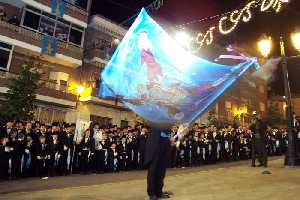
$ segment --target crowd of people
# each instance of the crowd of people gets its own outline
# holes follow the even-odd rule
[[[96,173],[117,172],[127,170],[135,170],[144,168],[143,163],[145,151],[145,146],[149,129],[145,126],[141,125],[134,127],[119,128],[115,125],[107,128],[94,124],[88,129],[84,130],[82,134],[75,134],[75,124],[54,123],[50,126],[36,122],[8,122],[0,129],[0,179],[13,179],[25,177],[43,177],[67,175],[73,173]],[[218,130],[215,126],[194,125],[184,139],[179,141],[174,145],[170,147],[170,167],[186,167],[199,166],[207,164],[213,164],[219,161],[229,162],[230,161],[245,160],[251,158],[251,132],[248,128],[227,126]],[[267,133],[267,147],[269,155],[281,155],[287,150],[287,132],[283,129],[270,129]],[[174,135],[178,132],[175,125],[170,131]]]

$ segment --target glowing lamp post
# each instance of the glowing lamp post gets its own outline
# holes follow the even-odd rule
[[[299,51],[300,51],[300,32],[294,32],[296,33],[292,33],[291,36],[292,41],[295,48],[296,49]]]
[[[258,43],[258,46],[259,50],[263,57],[267,58],[271,52],[272,45],[272,41],[271,37],[266,37],[262,38]]]
[[[296,157],[296,146],[294,134],[293,129],[294,123],[294,119],[291,98],[291,94],[288,75],[287,62],[287,58],[285,52],[285,44],[283,38],[284,37],[280,37],[280,50],[282,59],[281,62],[283,75],[284,85],[284,89],[285,95],[284,95],[286,102],[285,106],[287,115],[288,125],[288,150],[286,156],[286,160],[285,164],[289,166],[295,166],[297,158]],[[265,37],[265,38],[259,41],[258,45],[260,52],[263,56],[267,58],[271,51],[272,45],[272,41],[270,37],[269,38]],[[291,36],[292,41],[295,47],[299,52],[300,50],[300,33],[293,33]]]
[[[183,47],[188,48],[190,47],[191,40],[192,40],[191,36],[187,33],[183,31],[178,32],[175,36],[175,39],[178,43],[180,45]]]
[[[81,96],[79,95],[82,95],[85,89],[84,87],[79,85],[79,86],[76,87],[76,92],[79,97]]]

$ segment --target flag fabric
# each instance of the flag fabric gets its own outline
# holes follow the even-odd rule
[[[57,38],[46,35],[43,35],[42,40],[42,46],[41,50],[42,54],[47,54],[51,56],[56,56],[58,45],[58,43]]]
[[[60,17],[63,17],[65,13],[65,4],[64,0],[60,0],[59,5],[59,13]]]
[[[57,38],[53,37],[51,37],[51,49],[49,53],[49,55],[54,56],[56,56],[58,44]]]
[[[51,12],[53,15],[57,15],[57,14],[61,17],[63,17],[65,13],[65,4],[64,0],[51,0]]]
[[[248,69],[252,66],[259,67],[255,59],[246,59],[239,64],[233,66],[223,65],[207,61],[190,53],[178,45],[147,13],[143,8],[139,15],[126,34],[103,71],[100,79],[101,83],[99,92],[99,96],[104,97],[110,97],[121,99],[126,106],[139,115],[147,120],[157,123],[191,123],[196,119],[227,89]]]
[[[57,0],[51,0],[51,13],[54,15],[56,15],[57,7],[57,2],[58,4]]]
[[[47,35],[43,35],[42,38],[42,45],[41,52],[44,54],[48,54],[48,52],[49,46],[48,48],[49,44],[49,36]]]

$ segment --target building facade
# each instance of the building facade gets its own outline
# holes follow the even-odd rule
[[[39,90],[37,94],[35,118],[40,121],[48,123],[55,121],[61,121],[74,122],[76,115],[76,110],[75,110],[77,98],[74,91],[70,91],[68,87],[71,82],[78,83],[78,68],[82,65],[84,38],[88,23],[88,16],[91,0],[83,0],[79,1],[63,0],[0,0],[0,56],[1,60],[0,65],[1,72],[0,77],[0,94],[6,93],[9,82],[8,78],[18,76],[23,64],[32,61],[39,63],[39,70],[42,75],[42,80],[45,84]]]
[[[99,98],[98,95],[99,88],[101,81],[101,72],[109,60],[120,41],[121,41],[127,30],[113,22],[99,15],[95,15],[90,17],[90,18],[86,34],[84,49],[84,57],[82,69],[82,74],[85,86],[86,87],[92,87],[92,94],[88,97],[81,100],[85,101],[81,103],[80,110],[86,110],[82,114],[82,118],[86,120],[90,119],[91,121],[96,122],[102,125],[108,125],[108,124],[121,126],[133,125],[135,119],[134,114],[127,109],[118,99],[109,99]]]
[[[252,113],[255,111],[259,113],[265,118],[267,114],[267,82],[259,78],[252,76],[250,71],[242,77],[227,91],[198,119],[198,123],[208,123],[208,120],[210,113],[213,113],[217,120],[222,124],[231,124],[236,121],[239,125],[246,126],[250,124],[252,117]]]
[[[101,125],[115,125],[122,126],[133,125],[136,119],[135,115],[131,112],[117,99],[106,99],[97,97],[101,81],[100,76],[101,72],[125,34],[127,30],[115,23],[99,15],[89,16],[91,0],[0,0],[0,98],[4,101],[3,94],[8,91],[9,78],[18,76],[23,64],[32,60],[39,63],[39,69],[42,74],[43,86],[38,90],[36,105],[35,119],[45,123],[56,121],[74,122],[78,119],[85,121],[97,122]],[[250,113],[255,110],[265,113],[267,104],[267,95],[266,82],[248,75],[243,77],[214,104],[208,111],[213,111],[218,121],[231,122],[237,117],[244,125],[250,122]],[[78,85],[83,86],[87,92],[83,95],[78,95],[75,90]],[[207,123],[208,112],[199,117],[198,123]]]

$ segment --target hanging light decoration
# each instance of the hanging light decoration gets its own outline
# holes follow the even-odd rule
[[[214,37],[213,39],[215,29],[217,28],[213,26],[214,27],[210,27],[208,31],[205,34],[201,32],[199,33],[198,34],[196,38],[196,43],[199,44],[199,48],[201,48],[204,44],[204,42],[207,46],[211,44],[212,44]]]
[[[240,23],[246,23],[250,21],[252,17],[252,9],[259,7],[261,12],[264,12],[269,10],[272,9],[277,13],[281,11],[282,5],[285,2],[282,0],[253,0],[249,2],[243,7],[243,8],[235,10],[234,11],[225,13],[225,15],[220,15],[222,16],[219,21],[218,32],[225,35],[230,33],[235,30]],[[201,32],[198,33],[196,37],[195,42],[198,46],[198,50],[199,49],[204,45],[209,46],[207,45],[213,44],[212,43],[214,39],[214,35],[216,32],[216,28],[215,26],[211,26],[205,33]],[[196,21],[200,21],[202,20],[198,20]]]
[[[271,8],[273,8],[277,13],[280,12],[282,5],[283,1],[282,3],[282,0],[263,0],[261,4],[261,12],[264,12],[270,9]]]
[[[235,10],[231,13],[229,17],[227,16],[222,17],[219,22],[219,30],[221,34],[228,34],[232,32],[242,20],[244,22],[249,22],[252,16],[251,12],[251,8],[256,4],[256,1],[250,1],[243,9],[239,10]],[[225,28],[228,23],[228,20],[231,25],[228,29]]]

